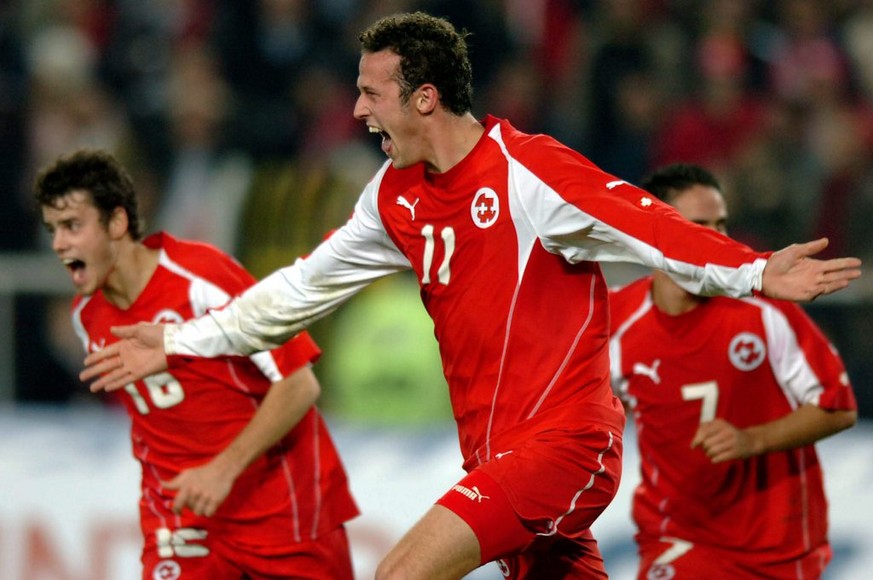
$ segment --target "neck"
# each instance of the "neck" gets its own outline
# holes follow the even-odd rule
[[[431,145],[431,154],[427,163],[428,171],[435,173],[444,173],[462,161],[475,147],[484,132],[484,128],[470,112],[459,117],[450,113],[442,112],[439,117],[434,119],[428,139]]]
[[[658,309],[668,315],[675,316],[688,312],[696,307],[706,300],[706,298],[689,293],[677,284],[667,275],[662,272],[653,272],[652,295],[653,302]]]
[[[101,290],[108,301],[119,308],[126,309],[133,304],[145,288],[157,268],[159,252],[133,240],[126,240],[120,244],[115,267]]]

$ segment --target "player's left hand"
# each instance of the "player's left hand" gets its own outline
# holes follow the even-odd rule
[[[691,447],[700,449],[715,463],[744,458],[757,454],[756,443],[749,433],[734,426],[730,423],[720,418],[700,424],[692,440]]]
[[[226,476],[222,469],[213,462],[210,462],[201,466],[187,469],[168,482],[161,482],[165,489],[177,491],[173,506],[174,512],[179,513],[186,507],[197,515],[211,517],[230,493],[233,483],[233,478]]]
[[[763,272],[762,290],[765,295],[774,298],[802,302],[811,301],[820,296],[830,294],[845,288],[861,275],[861,260],[849,257],[825,260],[815,259],[810,257],[826,249],[828,242],[826,237],[802,244],[794,244],[772,254],[768,260]]]

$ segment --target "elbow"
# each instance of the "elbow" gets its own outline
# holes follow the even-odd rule
[[[317,379],[313,383],[310,395],[312,399],[313,406],[319,399],[321,395],[321,388],[320,384]]]
[[[287,395],[288,400],[293,403],[294,407],[308,409],[315,405],[321,394],[321,387],[317,378],[310,367],[304,366],[297,370],[285,380],[281,382]]]
[[[851,410],[840,410],[836,411],[828,411],[827,430],[824,437],[831,436],[854,426],[857,421],[857,411]]]
[[[838,426],[840,431],[851,428],[856,425],[858,416],[857,411],[844,411],[839,413],[838,412],[839,418]]]
[[[315,405],[321,395],[321,385],[314,373],[309,369],[307,369],[306,378],[303,388],[304,390],[305,396],[310,406]]]

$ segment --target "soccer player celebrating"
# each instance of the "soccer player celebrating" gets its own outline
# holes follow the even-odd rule
[[[122,399],[132,421],[133,452],[142,467],[141,526],[145,541],[142,556],[142,578],[197,578],[213,580],[260,578],[352,579],[353,573],[344,522],[358,515],[341,462],[323,420],[314,405],[321,389],[310,367],[321,352],[307,334],[302,332],[279,348],[245,357],[197,360],[124,384]],[[55,252],[67,268],[77,292],[72,308],[73,325],[87,352],[94,352],[118,340],[109,329],[118,324],[182,322],[221,306],[255,281],[234,259],[208,245],[176,239],[162,232],[142,238],[133,181],[116,159],[103,151],[81,150],[57,160],[39,173],[34,190]]]
[[[480,121],[471,113],[472,75],[465,37],[448,22],[421,12],[384,17],[363,32],[355,114],[380,140],[388,160],[362,192],[351,220],[305,258],[265,278],[223,309],[186,323],[115,329],[124,340],[86,358],[82,380],[93,380],[92,390],[115,389],[135,378],[162,372],[171,358],[241,354],[280,344],[379,278],[411,268],[419,280],[422,300],[434,324],[467,473],[392,548],[376,570],[379,580],[459,578],[486,562],[496,561],[507,578],[599,578],[607,575],[590,526],[612,500],[619,484],[624,413],[609,384],[607,288],[597,260],[629,260],[668,270],[693,291],[747,295],[755,291],[803,300],[844,287],[860,274],[858,259],[817,260],[807,257],[826,246],[823,240],[788,248],[769,257],[682,219],[674,210],[635,187],[602,172],[581,155],[544,135],[524,135],[507,121],[488,116]]]
[[[641,558],[638,579],[670,578],[691,579],[819,578],[832,555],[827,539],[827,510],[821,467],[813,444],[856,423],[856,402],[844,366],[836,350],[797,304],[756,296],[739,299],[724,297],[705,298],[687,291],[658,271],[611,294],[612,336],[610,343],[613,382],[634,415],[641,461],[641,481],[633,497],[633,517],[638,528],[637,540]],[[719,183],[713,175],[699,166],[676,164],[655,172],[642,184],[651,194],[675,207],[688,221],[725,233],[728,213]]]

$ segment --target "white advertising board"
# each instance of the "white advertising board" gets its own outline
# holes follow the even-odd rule
[[[99,410],[43,410],[11,407],[0,410],[0,576],[5,580],[135,580],[140,578],[138,560],[141,541],[136,519],[139,482],[138,466],[132,457],[124,413]],[[333,433],[345,463],[362,515],[350,523],[349,530],[357,578],[372,578],[376,563],[395,540],[461,475],[459,454],[453,425],[422,431],[377,429],[333,424]],[[831,507],[831,537],[835,555],[826,580],[854,580],[868,576],[873,566],[873,424],[863,424],[819,444]],[[625,475],[618,497],[594,527],[612,579],[633,579],[637,562],[629,513],[630,494],[637,480],[635,442],[631,431],[625,439]],[[496,567],[485,567],[468,577],[479,580],[500,579]]]

